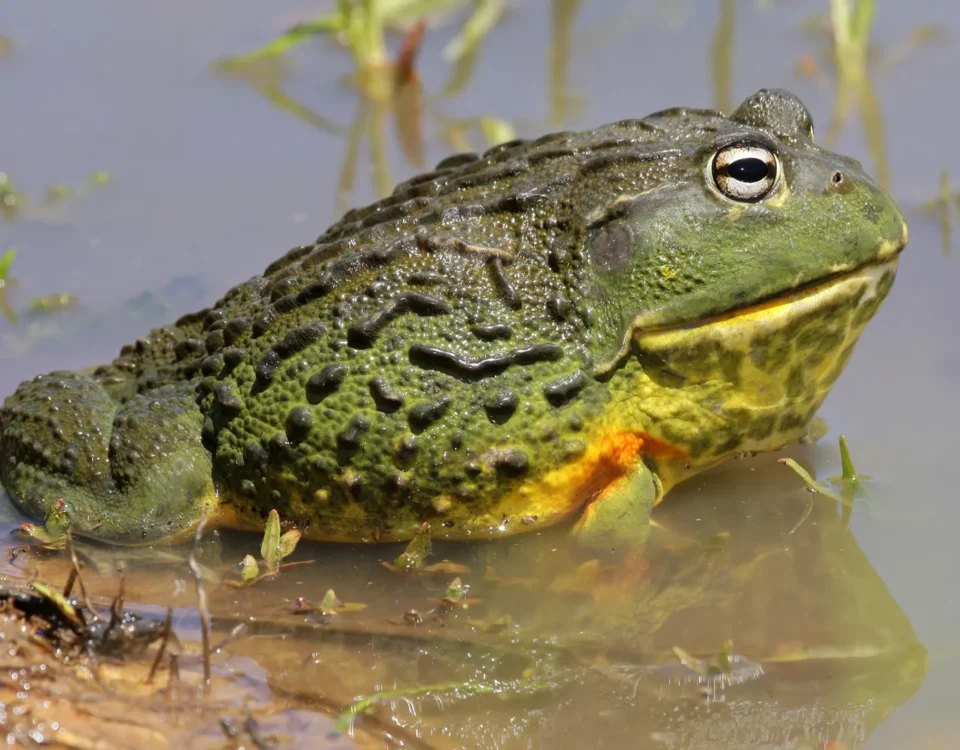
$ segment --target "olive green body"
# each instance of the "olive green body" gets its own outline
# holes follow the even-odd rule
[[[676,109],[583,132],[559,133],[448,159],[372,206],[350,211],[314,243],[294,249],[211,306],[148,334],[92,374],[54,373],[22,385],[0,410],[0,482],[21,507],[38,518],[63,497],[79,533],[127,543],[176,536],[212,513],[227,525],[255,528],[272,508],[316,538],[342,540],[403,539],[428,520],[435,534],[458,538],[522,531],[567,518],[633,468],[654,470],[651,501],[659,501],[660,487],[737,451],[777,447],[799,435],[840,371],[859,333],[889,288],[906,229],[897,207],[852,161],[814,146],[809,116],[795,97],[775,91],[757,93],[730,118],[713,111]],[[769,193],[757,200],[732,199],[717,188],[748,189],[717,176],[717,152],[740,142],[761,145],[772,161]],[[766,319],[764,304],[820,284],[830,286],[828,311],[810,294],[802,315],[785,314],[756,349],[750,341]],[[735,398],[742,389],[768,392],[769,383],[786,383],[781,401],[741,407]],[[855,277],[865,267],[884,271],[839,296],[831,280]],[[724,317],[740,311],[755,323],[730,339]],[[707,321],[714,337],[670,336]],[[733,362],[751,362],[763,377],[739,372]],[[811,349],[821,352],[814,374],[804,362]]]

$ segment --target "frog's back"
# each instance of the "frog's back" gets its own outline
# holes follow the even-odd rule
[[[400,185],[391,196],[371,206],[351,211],[311,245],[295,248],[256,277],[230,291],[213,307],[188,316],[127,348],[118,361],[97,371],[97,378],[120,393],[143,392],[172,379],[197,379],[205,412],[204,441],[215,456],[216,477],[244,524],[274,508],[290,521],[310,524],[313,536],[343,539],[407,537],[425,519],[451,537],[462,537],[511,524],[547,523],[576,508],[512,508],[503,501],[511,488],[586,451],[584,427],[606,407],[607,389],[591,377],[591,300],[584,290],[579,241],[591,216],[607,208],[613,195],[639,194],[667,178],[685,138],[694,143],[697,127],[715,125],[715,112],[695,112],[678,115],[690,123],[687,133],[677,130],[677,113],[670,113],[670,137],[654,118],[616,123],[594,131],[552,134],[535,141],[506,143],[480,155],[459,155],[441,162],[436,170]]]

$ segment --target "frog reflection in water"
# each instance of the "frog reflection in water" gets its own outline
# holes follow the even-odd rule
[[[734,465],[710,477],[712,487],[735,491],[740,501],[717,505],[701,493],[687,493],[683,502],[664,509],[663,522],[686,539],[655,527],[645,553],[613,564],[605,553],[592,560],[576,553],[561,531],[471,548],[449,545],[437,551],[475,569],[461,579],[469,585],[470,606],[412,624],[399,616],[406,607],[424,611],[453,577],[399,579],[379,569],[376,554],[352,556],[340,580],[328,569],[323,579],[349,598],[367,597],[368,609],[320,624],[315,619],[257,613],[256,637],[235,647],[265,669],[274,690],[325,706],[351,706],[370,710],[346,715],[360,733],[387,727],[394,738],[415,737],[414,746],[445,750],[456,748],[705,748],[727,750],[857,748],[894,708],[906,701],[924,680],[928,660],[908,621],[845,525],[845,515],[825,497],[815,497],[809,515],[804,512],[808,496],[795,476],[774,462],[755,460],[751,472]],[[678,646],[707,662],[709,675],[681,666],[672,649]],[[285,650],[263,650],[262,635],[286,633]],[[389,576],[386,602],[373,597],[368,582],[378,583],[378,576]],[[725,665],[717,658],[728,639],[734,642],[733,658]],[[720,532],[732,531],[723,544]]]
[[[890,289],[908,230],[899,209],[855,161],[815,146],[811,116],[800,101],[785,91],[765,90],[752,95],[729,117],[710,110],[674,109],[585,131],[502,144],[482,155],[453,156],[372,206],[351,211],[312,244],[295,249],[208,308],[153,331],[91,374],[58,371],[22,384],[0,409],[0,483],[24,512],[41,519],[57,499],[64,499],[76,534],[124,544],[181,539],[205,516],[224,526],[261,529],[270,509],[319,540],[372,542],[408,540],[425,521],[439,538],[476,539],[537,530],[572,517],[574,533],[589,547],[642,547],[652,507],[681,479],[738,453],[777,449],[799,438],[848,360],[858,337]]]

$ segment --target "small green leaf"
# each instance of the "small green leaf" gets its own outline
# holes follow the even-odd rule
[[[102,170],[92,173],[88,179],[91,186],[97,187],[105,185],[109,183],[111,179],[111,176],[109,172]]]
[[[480,127],[485,139],[490,146],[494,146],[498,144],[516,139],[516,133],[512,125],[506,121],[494,118],[485,117],[480,119]]]
[[[278,552],[280,560],[285,559],[293,553],[302,536],[302,531],[295,529],[291,529],[284,533],[280,538],[278,544]]]
[[[266,565],[268,572],[273,573],[278,570],[280,562],[280,523],[279,516],[276,510],[272,509],[269,513],[265,528],[260,551],[261,557]]]
[[[49,187],[47,191],[47,197],[49,201],[56,201],[64,199],[70,196],[72,192],[70,187],[62,183],[58,183]]]
[[[394,561],[394,566],[401,571],[416,571],[423,567],[425,561],[432,552],[432,542],[429,534],[430,528],[429,523],[423,523],[409,543],[406,549]]]
[[[9,270],[16,258],[17,252],[15,248],[11,247],[6,250],[4,254],[0,258],[0,282],[4,281]]]
[[[457,61],[475,50],[504,14],[506,7],[506,0],[477,0],[473,12],[464,25],[459,35],[448,44],[443,53],[445,58],[451,61]]]
[[[465,598],[467,593],[468,587],[463,584],[461,579],[458,577],[451,581],[446,590],[444,596],[444,598],[454,601],[459,601]]]
[[[297,605],[296,611],[301,612],[307,610],[312,610],[327,618],[335,616],[343,613],[359,611],[366,609],[367,605],[362,603],[352,602],[341,602],[333,589],[329,589],[325,594],[320,604],[315,606],[311,604],[305,599],[299,599]]]
[[[256,560],[252,555],[248,554],[243,559],[240,564],[240,576],[242,584],[248,585],[256,581],[259,577],[260,573],[259,566]]]
[[[859,479],[850,455],[845,436],[841,434],[839,438],[842,470],[842,479],[853,484],[857,484]]]
[[[61,294],[51,295],[35,298],[30,305],[30,311],[41,314],[49,314],[67,310],[74,307],[79,303],[79,299],[75,295],[65,293]]]
[[[342,602],[337,597],[333,589],[329,589],[325,594],[318,608],[321,612],[334,612],[342,606]]]
[[[276,58],[317,36],[345,31],[346,22],[342,13],[335,12],[312,21],[297,24],[288,29],[269,42],[247,53],[226,58],[220,61],[221,66],[229,69],[252,64],[267,58]]]

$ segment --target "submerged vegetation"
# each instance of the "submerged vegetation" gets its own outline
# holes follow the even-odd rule
[[[444,97],[453,97],[466,86],[485,38],[503,16],[508,4],[503,0],[342,0],[331,13],[298,23],[255,50],[217,61],[214,70],[246,83],[278,108],[325,132],[347,138],[340,170],[337,213],[345,210],[356,183],[358,164],[366,140],[377,195],[387,195],[394,185],[385,142],[387,123],[393,118],[398,141],[409,164],[418,169],[424,168],[424,117],[431,117],[441,124],[441,137],[460,149],[469,150],[468,135],[478,133],[489,146],[515,138],[512,124],[486,114],[471,118],[448,118],[426,102],[415,63],[428,25],[465,13],[460,31],[445,48],[444,57],[455,65],[453,75],[444,89]],[[293,50],[316,38],[334,39],[351,53],[355,70],[348,83],[358,92],[357,112],[351,124],[343,126],[288,94],[282,85],[288,69],[287,55]],[[396,29],[403,36],[393,59],[388,53],[387,32]],[[573,21],[568,11],[563,18]]]
[[[828,13],[814,17],[807,24],[808,31],[827,40],[827,47],[823,56],[833,71],[834,98],[832,114],[823,140],[827,147],[833,147],[853,114],[859,114],[866,145],[875,166],[878,182],[885,187],[890,187],[891,178],[887,156],[885,120],[876,91],[875,78],[908,59],[915,51],[941,39],[943,34],[939,26],[921,25],[910,30],[900,42],[885,50],[879,50],[870,38],[876,11],[876,0],[830,0]],[[822,79],[819,67],[813,56],[805,55],[796,66],[799,74],[816,79]]]
[[[268,516],[260,548],[261,562],[257,561],[252,555],[247,554],[238,566],[239,581],[227,580],[226,584],[239,587],[252,585],[266,578],[276,576],[284,565],[282,561],[293,553],[302,536],[302,531],[293,528],[281,534],[280,518],[276,510],[271,510]]]
[[[870,479],[869,475],[858,474],[854,467],[845,437],[841,435],[839,440],[842,474],[829,479],[828,483],[816,481],[807,470],[793,459],[783,458],[779,460],[797,474],[812,493],[826,497],[841,506],[844,523],[849,523],[855,501],[865,499],[866,493],[863,482]],[[790,534],[808,517],[812,509],[812,498],[805,512]]]
[[[960,191],[951,192],[948,170],[941,170],[938,197],[922,205],[921,209],[927,216],[935,218],[940,226],[942,241],[942,251],[944,256],[949,257],[951,253],[952,230],[953,224],[960,216]]]
[[[48,187],[43,201],[35,201],[16,187],[9,173],[0,171],[0,222],[10,222],[20,219],[31,221],[44,221],[54,217],[59,208],[72,199],[83,197],[89,191],[110,183],[110,173],[101,170],[91,174],[83,186],[75,189],[61,183]],[[13,325],[19,324],[19,317],[7,297],[7,291],[13,284],[9,272],[17,256],[16,248],[7,248],[0,256],[0,313]],[[75,295],[67,294],[53,294],[37,298],[29,303],[29,311],[42,316],[72,308],[79,302]]]
[[[0,258],[0,289],[4,288],[7,282],[9,270],[16,258],[16,248],[8,248]]]
[[[53,217],[58,206],[64,205],[65,200],[83,198],[93,189],[107,185],[112,180],[109,172],[101,170],[90,174],[82,185],[74,188],[62,183],[58,183],[48,187],[42,200],[35,200],[16,187],[12,178],[8,173],[0,171],[0,218],[10,222],[18,219],[35,220],[45,220]]]
[[[327,14],[297,23],[272,40],[250,52],[227,59],[221,64],[231,67],[246,65],[281,56],[300,45],[317,37],[333,37],[350,51],[359,74],[379,69],[391,69],[385,36],[388,29],[402,29],[433,21],[466,8],[471,8],[460,32],[446,47],[443,57],[454,63],[473,53],[488,33],[502,17],[507,5],[506,0],[338,0],[336,9]]]

